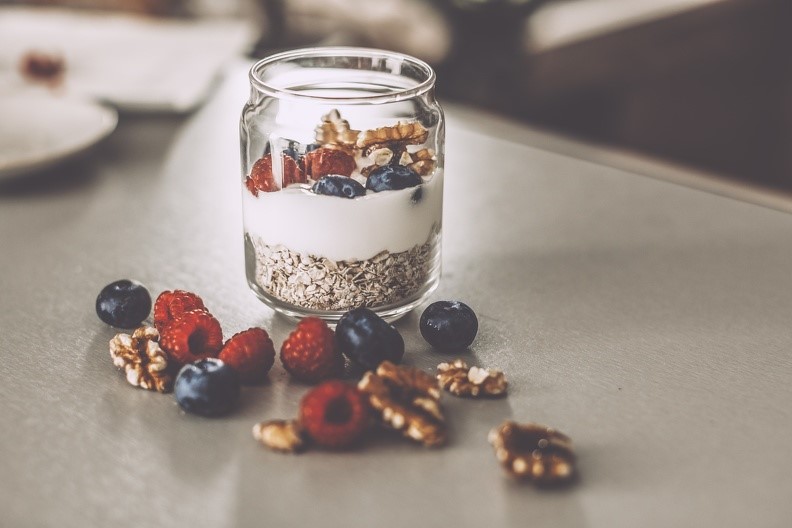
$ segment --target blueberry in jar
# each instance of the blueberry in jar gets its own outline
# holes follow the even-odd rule
[[[371,310],[367,308],[356,308],[346,313],[339,321],[336,328],[336,342],[340,351],[356,364],[368,370],[376,369],[379,364],[386,360],[395,363],[399,363],[404,355],[404,342],[402,337],[394,326],[388,323]]]
[[[401,165],[386,165],[375,169],[369,174],[366,184],[366,188],[375,192],[404,189],[417,186],[423,183],[421,176],[409,167]]]
[[[425,309],[420,318],[420,331],[424,339],[437,349],[443,351],[453,351],[467,348],[474,340],[478,330],[478,320],[472,309],[466,304],[456,301],[439,301],[430,305]]]
[[[365,195],[366,191],[364,187],[358,182],[350,177],[338,175],[326,175],[317,180],[311,188],[312,192],[322,195],[342,197],[345,198],[353,198]]]
[[[138,327],[149,315],[152,305],[152,299],[146,287],[138,281],[126,279],[122,279],[109,284],[102,289],[97,297],[95,307],[98,317],[104,322],[115,327],[129,329]]]
[[[207,417],[224,415],[230,412],[235,406],[240,394],[240,380],[237,371],[219,359],[207,358],[186,365],[179,371],[174,384],[174,393],[177,401],[181,408],[187,412]]]

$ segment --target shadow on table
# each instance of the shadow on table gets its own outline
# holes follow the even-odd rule
[[[0,181],[0,198],[19,198],[33,196],[44,197],[63,194],[77,192],[90,186],[97,180],[97,172],[95,164],[90,155],[84,155],[54,167],[48,167],[29,174],[20,175],[4,181]]]

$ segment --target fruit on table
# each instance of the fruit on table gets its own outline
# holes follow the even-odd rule
[[[301,401],[299,423],[316,444],[331,448],[342,448],[353,444],[361,438],[370,422],[369,408],[365,397],[358,388],[337,380],[332,380],[323,383],[306,394]]]
[[[478,320],[473,310],[467,305],[458,301],[439,301],[430,305],[425,309],[420,318],[420,331],[425,340],[434,347],[442,351],[449,351],[467,348],[474,341],[478,328]]]
[[[250,384],[262,381],[273,365],[275,356],[274,345],[267,332],[261,328],[250,328],[231,337],[225,344],[217,357],[236,370],[240,376],[242,383]]]
[[[402,337],[394,326],[389,324],[368,308],[356,308],[346,313],[339,321],[336,328],[336,341],[342,353],[355,363],[368,370],[376,369],[379,364],[386,360],[395,363],[399,363],[404,355],[404,342]]]
[[[223,337],[220,323],[210,314],[202,310],[193,310],[186,313],[166,326],[161,333],[160,344],[174,364],[183,365],[201,359],[217,356],[223,346]]]
[[[239,398],[240,390],[240,379],[236,371],[219,359],[208,358],[186,365],[179,371],[174,384],[174,391],[176,399],[181,408],[187,412],[203,416],[217,416],[229,413],[234,407]]]
[[[143,284],[135,280],[123,279],[109,284],[102,289],[96,300],[96,311],[99,318],[104,322],[115,327],[129,329],[138,327],[149,315],[152,305],[151,295]]]
[[[315,383],[321,380],[340,376],[343,372],[344,364],[343,356],[337,349],[333,332],[321,318],[309,317],[300,321],[295,329],[287,338],[282,345],[280,357],[284,367],[293,377],[299,380],[311,383]]]
[[[179,318],[188,311],[197,310],[202,310],[208,312],[202,299],[197,295],[191,292],[182,290],[167,291],[160,293],[154,304],[154,324],[158,331],[162,332],[166,326],[174,320]]]

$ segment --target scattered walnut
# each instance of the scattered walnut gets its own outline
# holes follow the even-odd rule
[[[470,397],[497,397],[505,395],[507,387],[507,382],[504,375],[501,371],[468,366],[466,362],[461,359],[457,359],[451,363],[442,363],[438,365],[437,381],[443,389],[457,396]]]
[[[573,451],[570,438],[554,429],[534,423],[519,424],[512,421],[506,421],[490,432],[488,440],[492,445],[497,459],[508,473],[516,478],[532,480],[540,485],[556,485],[568,482],[573,478],[575,471],[574,466],[576,457]]]
[[[303,451],[306,447],[306,439],[300,424],[295,420],[273,420],[271,421],[258,423],[253,428],[253,437],[265,446],[273,450],[291,453],[297,453]]]
[[[371,130],[367,130],[359,134],[356,144],[358,148],[364,149],[374,145],[386,145],[394,143],[398,143],[404,145],[412,144],[417,145],[425,142],[428,136],[428,130],[423,127],[418,121],[411,122],[400,122],[393,126],[383,127]]]
[[[158,346],[159,334],[154,327],[142,326],[134,331],[131,335],[123,333],[117,334],[110,342],[110,353],[115,366],[124,369],[127,381],[132,385],[149,390],[155,390],[162,393],[168,392],[172,389],[173,377],[168,368],[168,361],[166,353]]]
[[[324,147],[343,150],[350,154],[353,154],[360,131],[351,129],[348,121],[342,118],[338,110],[334,109],[322,117],[322,123],[316,127],[315,136],[316,141]]]
[[[430,447],[442,445],[446,439],[444,419],[439,403],[440,392],[436,382],[429,374],[415,368],[398,366],[386,361],[381,364],[375,372],[367,372],[358,384],[361,391],[368,395],[371,406],[380,417],[383,424],[401,432],[403,436]]]

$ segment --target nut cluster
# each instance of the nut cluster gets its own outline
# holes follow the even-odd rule
[[[506,394],[507,384],[504,373],[500,371],[476,367],[469,367],[466,362],[461,359],[457,359],[450,363],[440,363],[437,368],[438,372],[437,377],[440,387],[456,396],[469,397],[499,397]]]
[[[297,420],[272,420],[272,421],[257,423],[253,428],[253,434],[254,438],[270,449],[283,452],[292,453],[297,453],[303,451],[307,445],[306,439],[302,428]]]
[[[436,167],[436,154],[432,149],[422,148],[411,152],[407,150],[408,146],[415,148],[427,141],[429,131],[418,121],[399,122],[394,125],[363,131],[351,129],[349,122],[342,118],[338,110],[334,109],[324,116],[315,131],[315,139],[322,147],[341,150],[355,157],[362,168],[359,173],[365,178],[375,169],[392,163],[407,166],[421,176],[428,176]]]
[[[125,371],[126,379],[131,385],[163,393],[172,391],[173,376],[168,367],[168,357],[159,344],[159,333],[154,327],[142,326],[130,334],[120,333],[113,337],[109,344],[111,357],[115,366]]]
[[[429,447],[442,445],[446,440],[445,421],[439,403],[440,391],[436,381],[432,376],[416,368],[401,366],[386,361],[381,363],[375,372],[367,372],[358,384],[358,388],[368,396],[370,404],[384,425],[401,432],[403,436]]]
[[[508,473],[516,478],[531,480],[540,485],[556,485],[568,482],[573,478],[575,471],[574,466],[576,458],[572,449],[571,438],[549,427],[533,423],[518,424],[512,421],[506,421],[489,433],[489,441],[492,445],[497,459]]]

